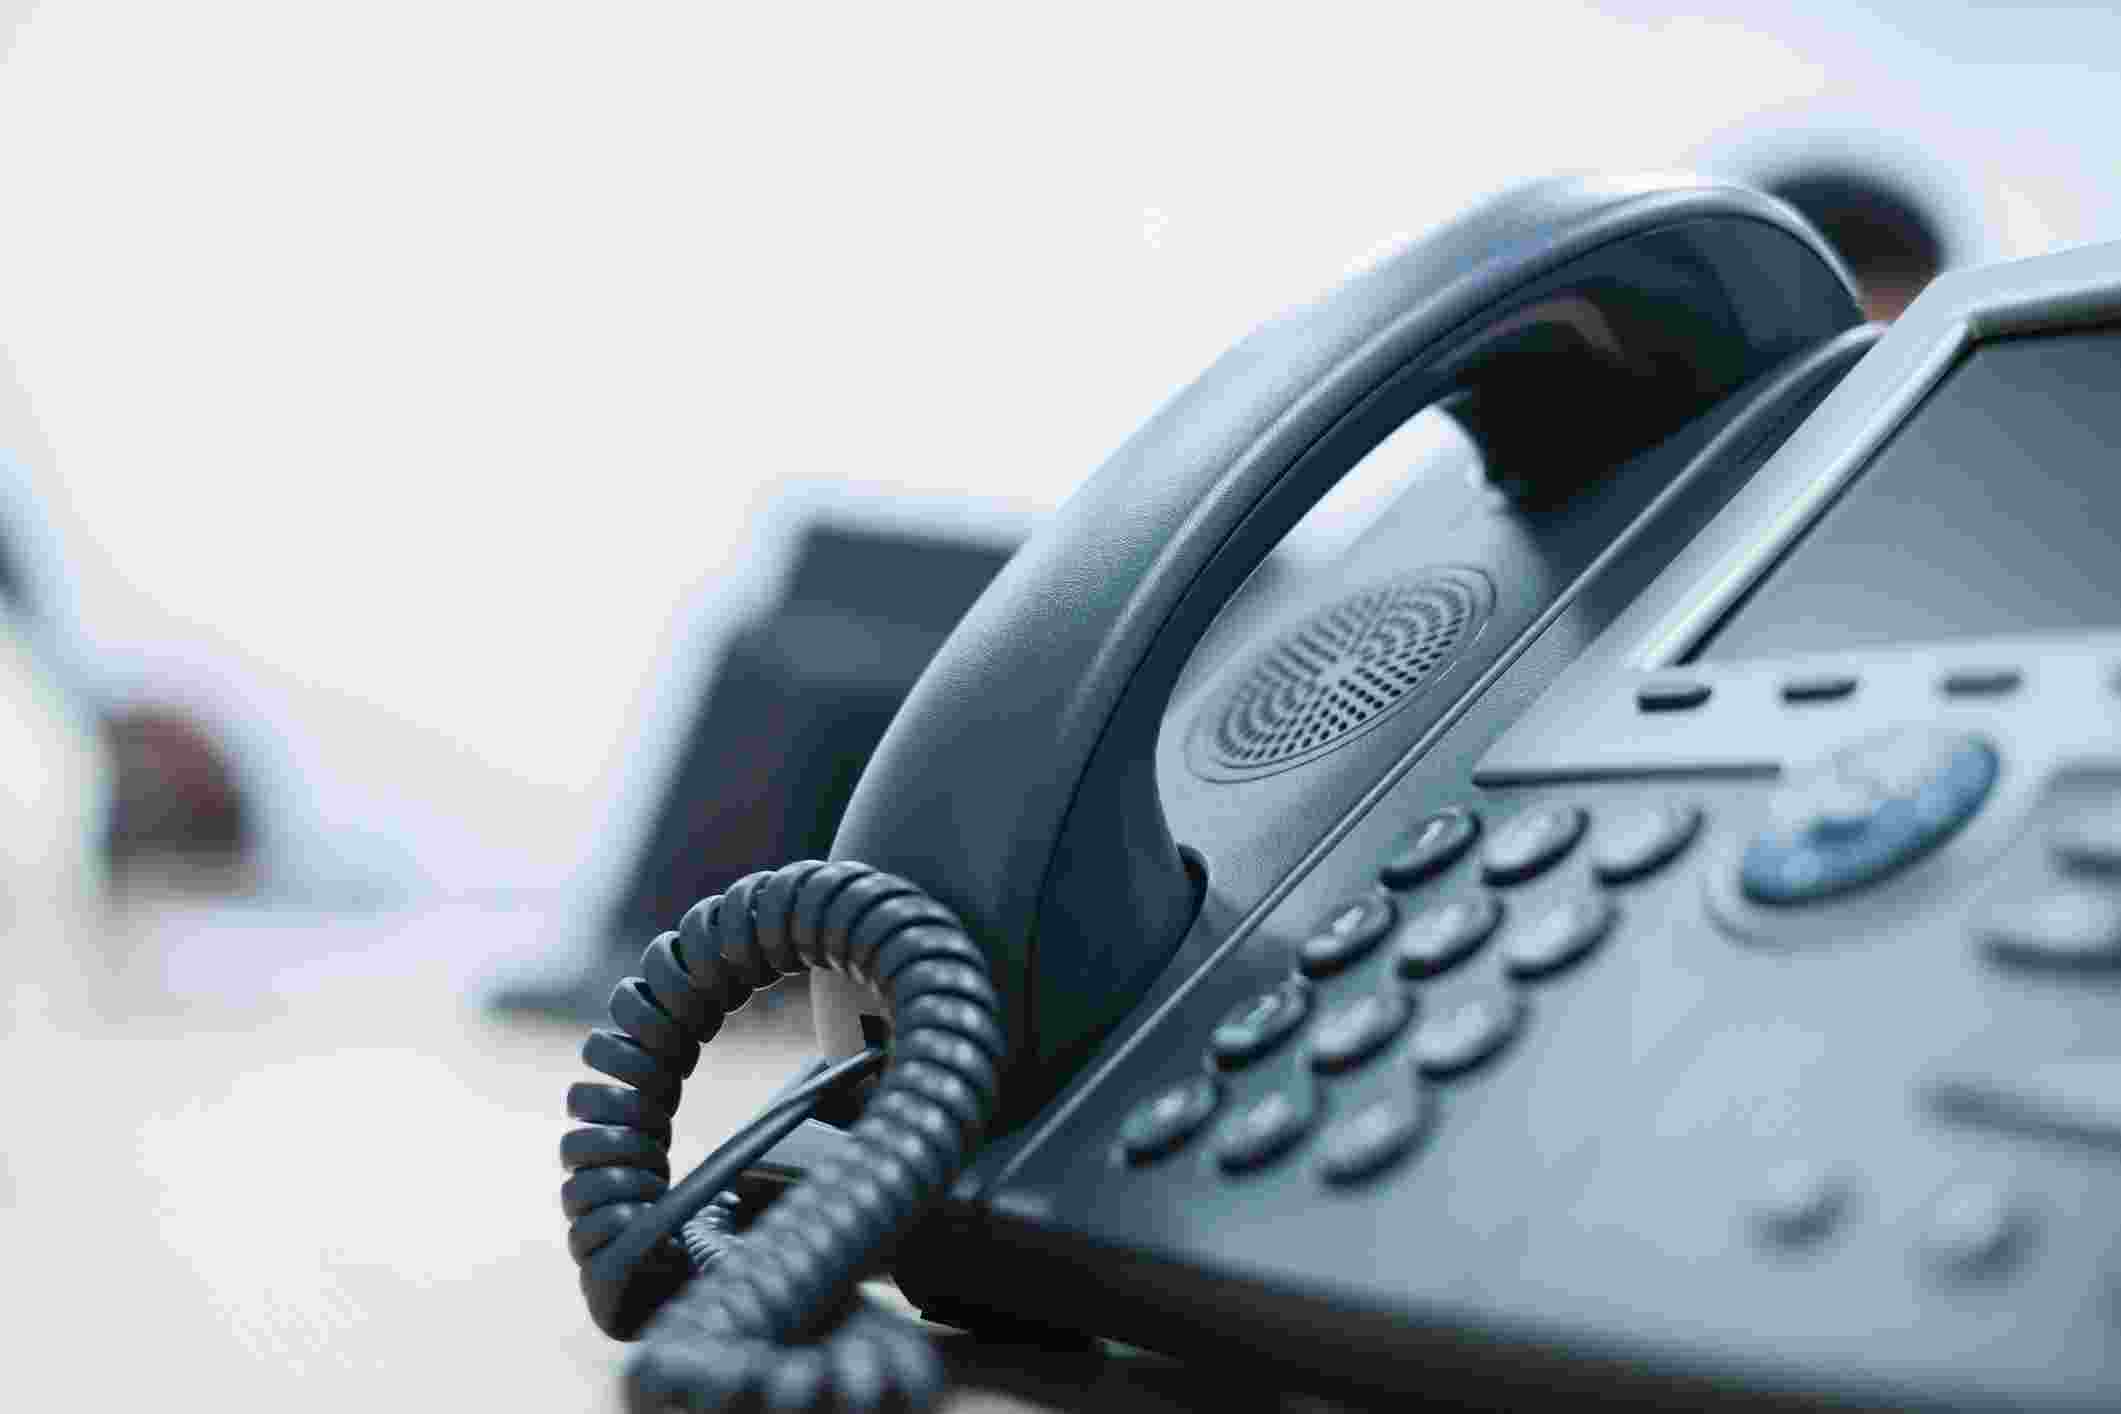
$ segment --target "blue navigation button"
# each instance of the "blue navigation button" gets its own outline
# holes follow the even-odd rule
[[[1996,752],[1985,740],[1967,733],[1910,727],[1857,743],[1786,786],[1773,802],[1771,823],[1750,842],[1739,865],[1743,895],[1759,904],[1784,905],[1813,902],[1877,882],[1936,847],[1965,824],[1985,801],[1999,771]]]

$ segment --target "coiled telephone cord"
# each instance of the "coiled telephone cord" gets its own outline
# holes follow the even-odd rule
[[[928,1408],[944,1388],[939,1356],[909,1322],[852,1303],[856,1283],[957,1175],[995,1112],[1006,1036],[986,960],[953,913],[912,883],[856,863],[806,861],[751,875],[695,907],[644,951],[640,976],[624,979],[611,994],[612,1028],[592,1031],[581,1052],[586,1065],[617,1083],[578,1082],[568,1091],[568,1114],[582,1123],[562,1139],[562,1203],[587,1305],[600,1328],[617,1339],[645,1338],[626,1379],[631,1410],[877,1410]],[[840,970],[876,988],[893,1025],[888,1052],[874,1048],[823,1072],[780,1099],[673,1188],[667,1152],[683,1083],[727,1014],[779,978],[812,968]],[[811,1172],[741,1233],[739,1201],[726,1185],[812,1112],[821,1096],[882,1069],[876,1087],[850,1131],[846,1155]]]

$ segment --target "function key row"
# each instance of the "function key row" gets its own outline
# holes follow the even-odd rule
[[[1950,698],[1980,698],[2005,696],[2018,690],[2025,680],[2021,670],[2007,665],[1978,665],[1951,669],[1936,680],[1936,691]],[[1661,676],[1642,683],[1636,690],[1636,705],[1643,713],[1677,713],[1699,708],[1710,700],[1714,689],[1708,681],[1682,676]],[[1854,673],[1835,670],[1803,672],[1783,679],[1778,690],[1782,700],[1795,706],[1842,701],[1854,695],[1860,681]]]

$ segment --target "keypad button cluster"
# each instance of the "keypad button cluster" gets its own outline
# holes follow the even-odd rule
[[[1230,1176],[1265,1168],[1307,1146],[1313,1171],[1327,1185],[1351,1186],[1386,1172],[1419,1148],[1436,1115],[1438,1086],[1481,1069],[1505,1053],[1527,1026],[1529,990],[1585,961],[1617,930],[1622,910],[1607,890],[1651,877],[1683,854],[1702,828],[1701,808],[1688,801],[1652,801],[1596,822],[1581,803],[1537,802],[1491,828],[1468,807],[1446,807],[1418,821],[1378,867],[1376,888],[1329,909],[1298,944],[1290,976],[1227,1010],[1209,1034],[1204,1074],[1142,1100],[1121,1127],[1119,1150],[1132,1163],[1150,1163],[1184,1148],[1205,1131],[1204,1162]],[[1529,889],[1582,851],[1589,840],[1590,868],[1558,888]],[[1477,974],[1472,966],[1484,953],[1494,956]]]

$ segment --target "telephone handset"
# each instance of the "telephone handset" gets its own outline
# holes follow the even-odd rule
[[[1380,1251],[1403,1156],[1434,1123],[1422,1062],[1397,1054],[1423,1002],[1409,979],[1460,970],[1515,908],[1502,883],[1544,877],[1585,832],[1587,816],[1561,808],[1487,828],[1467,774],[1475,757],[1734,497],[1874,341],[1835,257],[1785,206],[1741,188],[1662,178],[1550,180],[1492,200],[1245,339],[1126,442],[998,576],[934,660],[884,738],[846,812],[834,858],[750,877],[655,942],[584,1055],[611,1083],[575,1087],[563,1198],[592,1311],[613,1335],[653,1328],[631,1385],[637,1407],[926,1400],[937,1387],[932,1357],[865,1314],[821,1347],[797,1345],[841,1318],[850,1286],[886,1249],[915,1300],[944,1316],[1016,1315],[1174,1347],[1249,1302],[1284,1334],[1254,1347],[1306,1363],[1288,1336],[1343,1308],[1377,1357],[1316,1375],[1375,1389],[1424,1381],[1397,1363],[1465,1339],[1447,1304],[1393,1305]],[[682,1081],[724,1013],[779,974],[815,967],[822,1048],[835,1062],[673,1189],[664,1155]],[[1415,413],[1442,404],[1483,448],[1487,481],[1424,479],[1331,570],[1250,607],[1274,633],[1239,643],[1224,611],[1274,545],[1328,489]],[[851,1135],[750,1227],[724,1188],[820,1102],[875,1075]],[[1291,939],[1285,916],[1417,780],[1438,806],[1384,874]],[[1609,901],[1595,895],[1511,942],[1513,977],[1561,974],[1613,926]],[[1086,1280],[1134,1289],[1092,1315],[1023,1291],[991,1291],[966,1253],[1005,1254],[1083,1298]],[[1325,1217],[1335,1248],[1262,1257],[1241,1241],[1289,1204]],[[1471,1072],[1523,1004],[1493,988],[1486,1033],[1477,1006],[1440,1037]],[[1459,874],[1482,833],[1491,891],[1464,894],[1445,918],[1413,916],[1410,891]],[[1111,1245],[1077,1218],[1115,1202],[1150,1224]],[[1339,1179],[1286,1161],[1330,1117]],[[1331,1273],[1355,1265],[1373,1281],[1357,1300],[1332,1290]],[[1400,961],[1379,984],[1373,957],[1387,934]],[[909,1242],[904,1229],[948,1193],[944,1211]],[[1235,1002],[1203,1022],[1206,995]]]

